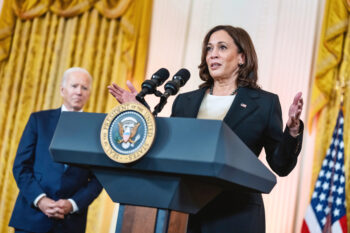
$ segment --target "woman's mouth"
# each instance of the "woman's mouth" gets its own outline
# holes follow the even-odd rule
[[[213,70],[217,69],[222,65],[219,63],[211,63],[210,66],[211,70]]]

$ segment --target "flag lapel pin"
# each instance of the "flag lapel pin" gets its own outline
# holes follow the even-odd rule
[[[248,107],[247,106],[246,104],[242,103],[239,105],[244,108]]]

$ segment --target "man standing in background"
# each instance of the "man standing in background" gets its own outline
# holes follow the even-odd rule
[[[54,162],[49,152],[49,147],[59,118],[62,111],[70,111],[81,112],[91,93],[92,79],[91,75],[83,68],[74,67],[65,71],[62,80],[60,90],[63,101],[62,107],[58,109],[49,110],[32,113],[26,126],[19,144],[17,153],[13,167],[13,174],[19,189],[19,192],[9,225],[15,228],[16,233],[32,232],[77,233],[85,231],[88,205],[100,194],[102,187],[96,178],[89,170],[62,164]]]

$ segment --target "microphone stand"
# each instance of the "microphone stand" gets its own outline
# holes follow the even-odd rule
[[[150,106],[149,105],[144,98],[145,95],[141,96],[143,95],[137,95],[136,98],[136,100],[142,104],[149,109],[150,109]],[[155,90],[153,94],[157,96],[157,97],[161,97],[163,95],[160,91],[156,90]]]
[[[154,116],[156,117],[158,114],[163,108],[167,102],[167,98],[171,95],[167,92],[166,91],[163,95],[160,91],[156,91],[155,95],[158,97],[160,97],[160,101],[155,107],[153,113]]]
[[[156,117],[158,114],[163,108],[167,102],[167,97],[168,99],[169,95],[166,91],[164,94],[160,96],[160,101],[155,107],[153,113],[154,116]]]

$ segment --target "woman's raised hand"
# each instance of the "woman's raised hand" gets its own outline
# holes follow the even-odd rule
[[[120,103],[122,104],[128,102],[137,102],[136,97],[136,96],[138,93],[137,91],[131,82],[129,80],[126,82],[127,88],[128,86],[129,91],[122,88],[116,84],[114,83],[107,87],[109,89],[109,93]]]
[[[295,96],[293,102],[290,107],[289,110],[288,114],[289,118],[287,122],[287,125],[289,129],[291,136],[295,137],[299,135],[300,120],[300,116],[302,111],[303,105],[302,93],[300,92],[298,92]]]

